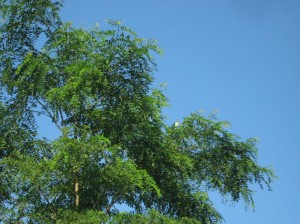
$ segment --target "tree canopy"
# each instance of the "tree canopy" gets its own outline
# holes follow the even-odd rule
[[[214,207],[209,197],[208,191],[215,191],[235,202],[244,200],[247,206],[254,206],[252,185],[256,183],[269,189],[274,176],[271,169],[260,166],[257,162],[256,140],[252,138],[243,141],[237,136],[229,132],[228,123],[196,113],[184,118],[180,125],[167,125],[161,110],[169,104],[161,89],[153,87],[154,75],[157,68],[152,54],[161,52],[155,41],[141,38],[130,29],[115,21],[109,21],[110,29],[102,30],[96,27],[92,29],[76,28],[70,23],[63,23],[58,15],[63,4],[59,1],[45,0],[0,0],[1,31],[0,56],[0,121],[0,220],[6,223],[197,223],[207,224],[223,222],[222,216]],[[60,136],[52,141],[42,137],[38,132],[37,116],[45,116],[50,118],[60,132]],[[134,213],[118,212],[114,206],[118,204],[125,204],[133,209]]]

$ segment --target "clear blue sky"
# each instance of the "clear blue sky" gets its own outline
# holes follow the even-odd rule
[[[98,23],[104,27],[106,19],[120,20],[143,37],[157,39],[164,52],[164,57],[157,57],[158,71],[155,75],[157,84],[167,81],[168,85],[165,95],[170,99],[172,107],[165,110],[169,124],[201,108],[208,114],[214,110],[219,110],[219,119],[231,121],[232,126],[231,131],[245,139],[249,137],[256,137],[260,138],[259,151],[259,163],[266,166],[272,164],[279,178],[273,185],[274,192],[258,190],[254,197],[256,204],[255,213],[250,209],[245,212],[243,203],[223,205],[218,197],[213,194],[214,203],[224,216],[227,224],[280,224],[284,223],[295,224],[300,223],[300,79],[300,0],[227,0],[223,1],[201,0],[108,0],[67,0],[61,15],[65,21],[73,21],[75,25],[91,27]]]

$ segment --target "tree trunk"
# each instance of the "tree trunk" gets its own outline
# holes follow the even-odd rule
[[[78,178],[78,174],[76,174],[75,179],[75,205],[77,209],[79,206],[79,187]]]

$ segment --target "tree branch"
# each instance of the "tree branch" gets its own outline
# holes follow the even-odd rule
[[[60,107],[59,109],[59,113],[62,124],[64,124],[64,118]]]
[[[111,203],[108,204],[108,206],[106,206],[106,213],[109,214],[110,214],[111,210],[110,212],[111,209],[114,205],[119,199],[118,196],[114,201],[112,198]]]
[[[58,123],[58,122],[54,115],[52,115],[50,111],[48,109],[41,101],[42,100],[40,100],[36,97],[34,97],[35,99],[38,103],[38,104],[42,106],[42,107],[45,111],[45,113],[46,111],[48,115],[52,120],[52,121],[57,127],[61,132],[62,130],[62,129]]]
[[[38,191],[43,197],[49,205],[51,210],[54,214],[56,214],[55,210],[53,208],[52,204],[49,200],[48,198],[43,192],[40,187],[40,186],[35,184],[36,187]],[[57,219],[55,218],[54,218],[55,220]]]

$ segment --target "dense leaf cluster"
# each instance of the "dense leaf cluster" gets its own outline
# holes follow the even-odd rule
[[[152,88],[153,76],[156,66],[151,53],[161,53],[154,41],[140,38],[134,32],[117,22],[109,22],[112,28],[108,30],[75,28],[70,24],[61,22],[59,16],[60,2],[48,0],[0,0],[1,13],[0,74],[1,99],[0,106],[0,221],[7,223],[199,223],[205,224],[222,222],[222,216],[214,208],[206,191],[215,190],[234,201],[244,200],[247,205],[253,205],[251,186],[254,182],[269,188],[273,175],[270,169],[259,166],[256,160],[257,152],[255,138],[243,141],[229,132],[226,123],[194,113],[184,119],[180,125],[166,126],[161,109],[169,104],[161,90]],[[53,140],[46,140],[39,135],[36,120],[36,116],[48,116],[60,131],[60,136]],[[133,209],[135,213],[118,213],[115,208],[116,204],[125,204]]]

